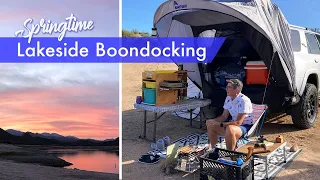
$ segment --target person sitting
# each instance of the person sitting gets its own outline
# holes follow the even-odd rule
[[[241,93],[243,87],[243,83],[237,79],[231,79],[227,81],[227,96],[225,100],[223,108],[224,108],[223,114],[218,117],[214,119],[210,119],[206,121],[207,128],[209,140],[211,145],[211,148],[215,147],[218,140],[218,135],[225,135],[226,145],[228,150],[235,150],[236,144],[239,138],[246,133],[250,129],[253,124],[253,115],[251,115],[253,110],[251,101],[248,97]],[[228,122],[229,115],[233,118]]]

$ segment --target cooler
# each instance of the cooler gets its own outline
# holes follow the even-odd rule
[[[263,61],[248,61],[245,67],[246,71],[246,84],[248,85],[252,84],[259,85],[266,85],[268,81],[268,70]]]

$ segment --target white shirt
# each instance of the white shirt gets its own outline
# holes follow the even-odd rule
[[[230,121],[236,121],[239,113],[246,113],[246,116],[242,124],[245,125],[252,125],[253,123],[254,116],[251,114],[253,110],[251,101],[248,97],[241,93],[233,100],[230,96],[228,96],[226,97],[225,102],[223,108],[229,111],[230,115],[232,116],[232,120]]]

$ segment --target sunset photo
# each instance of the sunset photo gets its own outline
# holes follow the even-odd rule
[[[71,164],[60,164],[62,166],[86,169],[94,171],[118,173],[118,138],[119,134],[118,103],[119,94],[118,90],[117,65],[100,66],[99,64],[0,64],[1,75],[0,80],[2,82],[0,86],[1,98],[0,102],[1,110],[1,116],[0,121],[1,127],[0,134],[1,132],[0,142],[23,145],[47,145],[46,149],[50,154],[54,154]],[[103,162],[96,166],[88,165],[94,158],[108,158],[112,164]],[[82,154],[82,149],[84,145],[86,149],[97,149],[100,151],[88,151],[92,154]],[[72,150],[73,154],[64,152]],[[58,148],[52,148],[52,146],[58,146]]]

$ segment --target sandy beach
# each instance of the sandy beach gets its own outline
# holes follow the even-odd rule
[[[123,179],[139,179],[143,180],[154,179],[164,180],[171,179],[199,179],[199,171],[192,174],[187,174],[182,172],[178,172],[171,175],[165,175],[160,168],[164,160],[157,164],[149,165],[140,164],[137,161],[142,154],[148,152],[150,146],[150,142],[138,138],[142,131],[143,115],[142,111],[133,109],[133,105],[135,101],[136,96],[141,95],[141,73],[146,70],[167,69],[176,69],[177,67],[173,64],[123,64],[122,77],[122,108],[123,112],[122,116],[123,154]],[[317,179],[320,172],[320,133],[319,129],[320,125],[319,119],[316,124],[311,128],[306,130],[299,130],[293,126],[290,116],[284,116],[268,120],[264,125],[261,133],[269,139],[273,139],[279,135],[283,135],[289,145],[297,144],[303,150],[293,162],[285,170],[281,171],[275,179],[283,180]],[[157,127],[157,138],[168,136],[173,140],[189,135],[196,132],[201,133],[206,132],[206,129],[191,128],[186,126],[190,123],[188,121],[174,116],[167,112],[158,122]],[[147,136],[152,137],[153,124],[151,122],[147,127]],[[152,118],[151,112],[147,118]],[[198,124],[194,123],[197,128]]]
[[[48,155],[39,151],[35,150],[35,147],[31,153],[30,148],[25,147],[21,147],[13,145],[4,144],[0,144],[0,171],[1,179],[7,180],[12,179],[16,180],[23,179],[32,180],[36,179],[47,180],[54,180],[59,179],[64,180],[89,179],[87,180],[106,179],[119,179],[119,174],[114,174],[93,172],[75,169],[67,169],[62,167],[70,163],[56,157]]]

